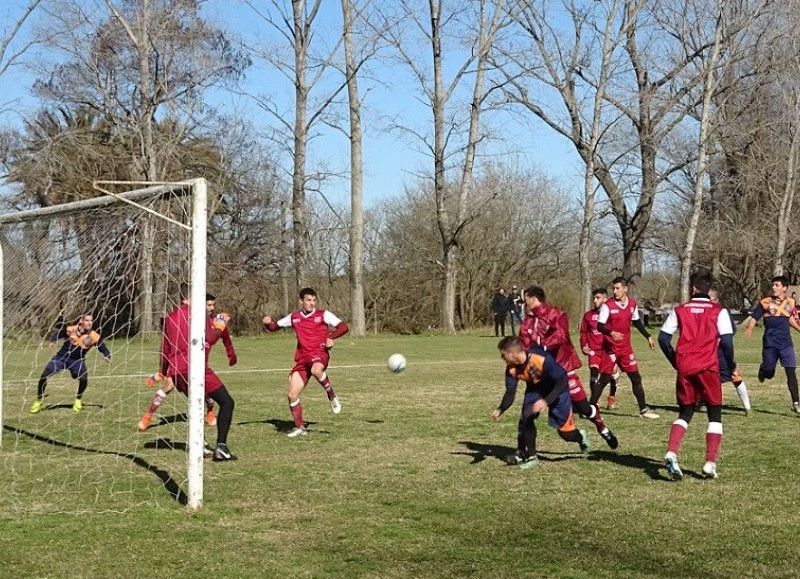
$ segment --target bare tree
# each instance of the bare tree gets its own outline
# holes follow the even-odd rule
[[[18,38],[27,23],[30,19],[32,15],[43,0],[30,0],[28,4],[14,20],[4,27],[2,36],[0,36],[0,77],[11,67],[18,63],[25,53],[40,41],[36,38],[25,39],[20,46],[15,47],[14,43]]]
[[[408,23],[421,34],[431,51],[431,61],[427,63],[421,61],[411,45],[415,41],[403,36],[405,31],[401,29],[392,31],[391,42],[405,65],[417,81],[426,103],[431,109],[433,120],[433,134],[432,141],[423,134],[404,127],[424,142],[432,157],[434,166],[433,191],[436,204],[436,222],[442,248],[441,268],[442,280],[440,323],[443,332],[450,334],[455,333],[455,314],[458,262],[462,232],[476,216],[475,208],[469,205],[477,148],[484,136],[481,130],[481,115],[488,92],[486,85],[486,73],[490,55],[497,33],[505,24],[505,1],[478,0],[470,4],[476,8],[476,14],[460,13],[467,25],[462,28],[462,41],[469,45],[453,75],[447,80],[443,69],[444,49],[443,37],[459,23],[455,8],[452,13],[445,11],[442,0],[427,0],[427,23],[411,0],[404,0],[403,5]],[[469,121],[457,187],[448,187],[447,178],[448,145],[461,126],[451,108],[457,92],[468,74],[474,74],[469,109]]]

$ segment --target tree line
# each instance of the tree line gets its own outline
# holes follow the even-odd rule
[[[6,209],[46,206],[90,196],[94,180],[167,181],[202,176],[210,182],[209,283],[224,303],[235,304],[237,328],[256,329],[260,312],[290,310],[298,286],[315,284],[331,307],[348,315],[355,336],[372,330],[453,332],[486,324],[495,287],[542,284],[559,304],[576,313],[588,305],[590,289],[622,273],[639,295],[659,301],[676,301],[694,269],[707,268],[719,281],[730,306],[758,297],[771,274],[799,274],[795,197],[800,136],[800,2],[770,0],[396,0],[236,0],[235,5],[261,32],[253,37],[213,19],[218,0],[32,0],[21,5],[0,38],[0,77],[6,85],[29,77],[38,108],[20,118],[6,114],[0,142]],[[406,186],[365,207],[364,132],[390,131],[400,143],[425,151],[429,160]],[[570,145],[581,165],[581,187],[555,180],[503,141],[503,128],[513,121],[551,132]],[[158,272],[152,268],[157,234],[146,229],[141,236],[136,298],[142,332],[154,329],[158,315],[152,298]],[[376,87],[394,87],[423,105],[424,114],[382,118],[372,100]],[[336,170],[313,154],[319,135],[336,135],[349,150],[348,167]],[[254,89],[245,82],[255,67],[271,71],[277,85]],[[251,104],[246,112],[215,106],[219,94],[236,95]],[[324,193],[331,183],[349,188],[349,205],[332,203]]]

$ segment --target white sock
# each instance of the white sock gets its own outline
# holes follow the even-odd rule
[[[751,407],[749,396],[745,382],[744,381],[735,386],[736,391],[741,401],[744,408],[749,410]]]

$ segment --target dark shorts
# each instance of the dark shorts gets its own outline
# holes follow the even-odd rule
[[[220,388],[223,384],[223,383],[211,368],[206,368],[204,378],[205,394],[208,395]],[[188,396],[188,376],[183,374],[178,374],[176,375],[170,376],[175,386],[179,391]]]
[[[63,370],[68,370],[74,380],[87,376],[88,372],[84,361],[80,359],[79,360],[56,358],[52,358],[45,367],[44,373],[49,376],[57,373]]]
[[[684,375],[678,374],[676,382],[676,398],[679,405],[693,405],[699,402],[704,402],[709,405],[722,405],[722,387],[719,372],[715,369],[710,369],[699,373],[691,375]]]
[[[300,375],[304,383],[308,382],[311,376],[311,368],[316,363],[321,363],[324,369],[327,369],[330,357],[326,351],[311,355],[300,355],[295,357],[295,364],[292,368],[289,373],[290,376],[296,372]]]
[[[796,357],[793,345],[789,345],[782,348],[768,347],[764,347],[762,351],[762,359],[761,368],[764,374],[768,377],[773,377],[778,360],[784,368],[794,368],[797,366],[796,361]]]
[[[572,405],[569,393],[568,391],[563,391],[548,409],[548,424],[561,432],[567,432],[574,431],[576,428],[572,411]],[[536,390],[526,392],[523,405],[523,412],[537,401],[543,398]]]

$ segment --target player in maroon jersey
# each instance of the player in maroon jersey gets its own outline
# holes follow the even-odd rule
[[[600,435],[613,450],[618,447],[618,440],[606,425],[596,404],[589,404],[584,388],[577,371],[582,365],[571,341],[569,330],[569,320],[565,311],[546,303],[544,289],[535,285],[524,290],[524,298],[527,309],[526,315],[520,327],[520,343],[527,352],[534,346],[538,346],[549,352],[560,366],[567,372],[569,392],[573,407],[576,412],[593,423]]]
[[[592,291],[593,308],[584,313],[580,329],[580,344],[582,352],[587,356],[590,369],[590,391],[594,391],[601,375],[606,374],[610,387],[610,391],[607,399],[606,408],[610,410],[617,408],[616,401],[617,381],[618,373],[614,362],[603,347],[604,337],[597,328],[597,320],[601,305],[607,301],[608,295],[606,288],[597,288]]]
[[[274,322],[270,316],[265,316],[262,321],[269,331],[276,331],[280,328],[293,328],[297,338],[297,345],[294,358],[295,364],[290,371],[287,397],[295,426],[287,435],[293,438],[306,434],[302,408],[299,397],[312,375],[324,388],[334,414],[339,414],[342,408],[341,404],[332,387],[326,372],[329,361],[329,351],[334,345],[334,340],[348,332],[348,326],[330,311],[316,309],[317,293],[311,288],[304,288],[299,292],[300,309]]]
[[[164,320],[161,354],[160,373],[166,377],[168,385],[172,385],[184,394],[188,394],[190,316],[189,285],[184,283],[180,287],[181,305],[172,310]],[[210,317],[206,316],[205,378],[205,395],[220,406],[217,418],[217,443],[212,455],[215,461],[235,460],[227,446],[227,437],[231,425],[235,402],[220,379],[208,365],[209,348],[220,338],[209,332]],[[225,346],[228,351],[230,366],[236,363],[235,354]],[[162,395],[161,404],[168,393],[161,390],[155,396]]]
[[[639,311],[635,300],[628,296],[628,283],[624,277],[618,277],[613,280],[613,298],[601,305],[598,313],[597,330],[604,335],[603,349],[627,375],[631,381],[633,393],[637,401],[640,417],[655,419],[660,417],[647,406],[641,377],[631,342],[631,325],[635,326],[647,340],[650,348],[654,350],[655,344],[639,315]],[[590,402],[596,405],[608,380],[602,374],[591,394]]]
[[[670,430],[665,465],[672,478],[678,480],[684,478],[678,462],[677,455],[698,401],[705,401],[707,406],[708,424],[706,436],[706,461],[702,469],[704,477],[717,478],[716,462],[722,438],[722,386],[719,372],[718,347],[728,368],[735,369],[733,342],[733,332],[730,317],[722,306],[712,302],[709,296],[712,280],[707,274],[696,274],[691,278],[692,296],[690,301],[678,306],[670,313],[659,334],[659,344],[666,357],[677,371],[676,394],[680,416],[673,422]],[[677,347],[673,349],[670,341],[675,331],[680,331]]]

